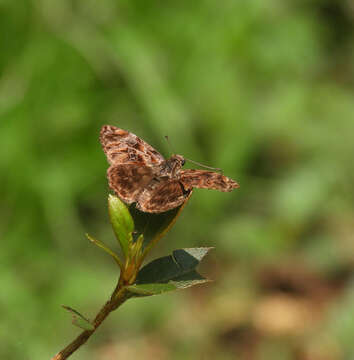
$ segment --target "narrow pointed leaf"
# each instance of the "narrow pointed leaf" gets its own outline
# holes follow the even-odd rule
[[[195,284],[196,283],[210,282],[212,280],[207,279],[200,274],[195,270],[192,270],[189,272],[174,278],[174,279],[170,282],[175,284],[178,288],[183,288],[188,287],[188,284],[191,283]]]
[[[77,311],[74,309],[68,306],[62,305],[63,308],[72,314],[72,324],[82,329],[87,330],[94,330],[94,326],[93,325],[90,321]]]
[[[160,294],[164,292],[175,290],[178,288],[172,283],[165,283],[158,284],[160,283],[156,283],[154,284],[139,284],[128,286],[127,288],[129,291],[138,295],[145,296]]]
[[[113,257],[113,258],[121,269],[123,268],[123,267],[122,263],[117,254],[106,245],[102,242],[97,239],[94,238],[88,234],[86,234],[87,238],[93,243],[97,246],[104,250],[107,253]]]
[[[177,289],[183,289],[204,283],[209,282],[211,282],[211,279],[201,278],[200,274],[196,273],[200,276],[196,276],[198,277],[194,279],[193,278],[186,280],[176,280],[170,283],[175,285]]]
[[[112,195],[109,195],[108,200],[109,214],[111,223],[115,234],[119,242],[123,252],[126,257],[128,255],[130,243],[132,242],[132,234],[134,230],[134,223],[127,206],[116,196]]]

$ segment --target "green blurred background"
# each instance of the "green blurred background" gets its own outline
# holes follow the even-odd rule
[[[222,168],[225,174],[240,182],[241,188],[231,193],[197,190],[176,225],[151,256],[161,256],[176,248],[198,246],[216,246],[199,270],[214,283],[175,293],[130,301],[109,317],[88,343],[74,355],[72,359],[150,359],[333,360],[354,358],[354,190],[354,29],[354,2],[350,0],[271,0],[181,1],[1,0],[0,5],[0,287],[0,359],[49,359],[79,333],[60,304],[72,306],[92,318],[113,290],[118,274],[114,262],[85,239],[86,231],[116,248],[107,215],[106,202],[108,190],[105,174],[108,165],[98,141],[100,126],[109,123],[134,132],[168,157],[171,153],[164,138],[167,133],[177,153],[208,165]]]

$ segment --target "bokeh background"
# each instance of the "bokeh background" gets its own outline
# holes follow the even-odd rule
[[[197,190],[173,229],[154,252],[152,258],[164,255],[176,248],[198,246],[216,246],[200,268],[201,273],[216,281],[209,284],[167,295],[131,300],[109,317],[97,333],[71,358],[80,360],[145,359],[336,360],[354,358],[354,165],[354,2],[350,0],[270,0],[180,1],[0,0],[0,7],[0,319],[0,359],[49,359],[79,333],[60,304],[72,306],[92,318],[111,293],[118,275],[114,261],[84,238],[87,231],[116,249],[106,210],[108,189],[105,174],[108,165],[97,139],[102,124],[115,125],[136,133],[168,157],[172,153],[163,137],[168,134],[176,152],[207,165],[223,168],[225,174],[239,181],[242,187],[231,193]]]

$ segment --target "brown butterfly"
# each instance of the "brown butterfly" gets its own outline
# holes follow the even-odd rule
[[[239,187],[237,182],[217,172],[191,169],[181,170],[186,160],[180,155],[173,155],[167,160],[151,146],[132,133],[110,125],[104,125],[100,133],[100,142],[111,166],[108,168],[107,175],[110,188],[125,202],[129,204],[135,202],[138,209],[145,212],[158,213],[170,210],[182,204],[190,194],[194,187],[199,188],[212,189],[227,192]]]

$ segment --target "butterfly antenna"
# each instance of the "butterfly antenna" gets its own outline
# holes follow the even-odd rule
[[[192,160],[184,157],[184,159],[192,163],[201,167],[203,167],[212,170],[217,171],[221,173],[223,173],[222,169],[218,168],[212,167],[205,165],[202,164]],[[174,152],[174,150],[172,146],[168,136],[166,135],[165,134],[165,138],[168,143],[171,150],[172,150],[173,154],[176,154],[176,152]]]
[[[169,146],[171,151],[172,151],[173,154],[176,154],[176,152],[174,152],[174,148],[173,148],[169,138],[166,134],[165,137],[165,138]]]
[[[212,170],[217,171],[221,173],[223,173],[222,169],[208,166],[197,162],[187,158],[184,159],[190,162],[195,164],[196,165]]]

